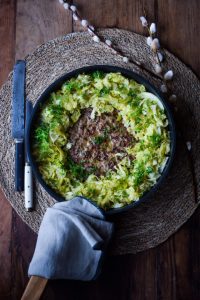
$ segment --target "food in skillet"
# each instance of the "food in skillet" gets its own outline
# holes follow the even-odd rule
[[[41,109],[38,122],[33,133],[33,144],[32,151],[40,172],[44,180],[54,191],[68,199],[78,195],[84,196],[94,201],[101,207],[105,209],[124,206],[138,199],[156,183],[166,164],[170,150],[170,144],[168,128],[168,121],[162,104],[156,96],[145,91],[145,87],[131,79],[125,77],[119,73],[105,73],[97,71],[90,74],[82,74],[65,82],[59,90],[51,94],[49,99]]]

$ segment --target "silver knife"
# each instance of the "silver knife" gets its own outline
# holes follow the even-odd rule
[[[26,63],[22,60],[18,60],[14,66],[13,81],[13,86],[12,109],[12,136],[15,142],[15,191],[24,191],[24,110],[25,88],[25,83]]]
[[[32,113],[33,107],[32,103],[27,99],[26,102],[26,113],[25,132],[26,132],[25,137],[25,159],[26,159],[24,171],[24,181],[25,199],[25,207],[26,211],[32,211],[33,207],[33,189],[32,172],[32,168],[31,168],[28,154],[27,149],[27,144],[28,140],[26,139],[27,135],[27,130],[29,125],[30,119]]]

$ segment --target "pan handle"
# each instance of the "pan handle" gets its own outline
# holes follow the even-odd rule
[[[37,276],[31,276],[27,286],[25,290],[21,299],[22,300],[39,300],[43,292],[48,281],[48,279]]]

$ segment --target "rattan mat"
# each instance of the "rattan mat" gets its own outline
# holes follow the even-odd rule
[[[166,56],[165,63],[166,70],[172,68],[175,74],[171,87],[174,93],[178,95],[176,119],[178,134],[178,144],[174,163],[169,175],[157,193],[147,202],[120,215],[113,216],[112,218],[116,225],[116,230],[110,250],[111,254],[135,253],[155,246],[166,240],[172,234],[189,218],[197,207],[200,193],[200,181],[196,179],[200,178],[200,160],[198,153],[200,146],[200,82],[193,72],[179,60],[169,52],[165,51]],[[83,66],[95,64],[105,64],[122,66],[135,71],[144,76],[156,86],[160,86],[159,80],[154,78],[141,69],[136,67],[130,63],[123,63],[121,57],[116,54],[102,43],[95,43],[89,33],[73,33],[50,41],[40,46],[31,54],[26,57],[27,66],[26,89],[27,96],[34,104],[45,88],[66,72]],[[12,84],[12,72],[0,92],[0,136],[1,140],[0,147],[0,184],[8,200],[19,215],[36,233],[39,229],[40,223],[47,207],[53,204],[53,200],[36,181],[35,192],[36,210],[30,213],[24,210],[24,194],[14,192],[14,144],[10,133]],[[98,31],[103,37],[109,37],[118,48],[122,50],[124,54],[143,63],[153,70],[153,59],[144,37],[128,31],[116,29],[106,29]],[[191,141],[192,145],[191,153],[186,150],[185,141]]]

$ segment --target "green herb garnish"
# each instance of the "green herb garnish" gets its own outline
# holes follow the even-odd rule
[[[35,135],[34,135],[36,140],[38,141],[36,142],[41,142],[48,141],[49,137],[49,128],[45,125],[47,124],[41,123],[40,126],[35,129]]]
[[[149,136],[149,139],[153,146],[157,147],[160,146],[162,139],[161,135],[156,133],[155,133],[151,136]]]
[[[77,179],[81,181],[85,181],[89,175],[90,173],[80,164],[76,163],[70,158],[68,158],[67,165],[68,168],[71,174]]]
[[[92,73],[91,74],[92,79],[101,79],[105,77],[105,73],[102,71],[97,71],[99,70],[95,71]]]
[[[99,145],[103,143],[107,138],[103,135],[100,135],[96,137],[95,136],[93,140],[94,144]]]
[[[128,95],[129,96],[134,98],[137,97],[137,93],[135,91],[131,90],[129,90]]]
[[[149,167],[146,168],[146,173],[149,174],[153,172],[153,168],[149,166]]]
[[[143,164],[138,164],[135,169],[134,174],[134,185],[136,188],[143,182],[145,175],[145,169]]]
[[[109,137],[108,134],[110,130],[107,128],[106,127],[103,131],[103,135],[101,135],[94,137],[93,141],[95,145],[96,144],[99,145],[106,141],[108,138]]]
[[[78,83],[74,81],[70,81],[68,82],[64,85],[64,87],[65,89],[70,92],[73,90],[76,90],[74,89],[78,88]]]
[[[106,95],[109,94],[110,90],[109,88],[105,87],[104,87],[100,90],[99,94],[101,97]]]

